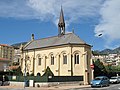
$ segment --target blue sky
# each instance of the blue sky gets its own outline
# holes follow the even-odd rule
[[[73,28],[76,35],[77,35],[83,40],[87,43],[93,46],[92,50],[102,50],[106,48],[114,48],[120,46],[120,21],[120,5],[119,7],[120,0],[0,0],[0,43],[3,44],[9,44],[9,45],[17,43],[26,41],[30,41],[31,37],[31,34],[34,33],[35,35],[35,39],[46,38],[46,37],[55,36],[58,34],[58,28],[57,26],[60,12],[61,4],[63,9],[66,25],[66,33],[72,32]],[[101,34],[102,32],[102,36],[99,37],[98,35]]]

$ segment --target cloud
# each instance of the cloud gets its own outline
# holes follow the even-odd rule
[[[120,0],[0,0],[0,17],[5,18],[9,18],[9,17],[13,18],[22,19],[37,19],[44,22],[45,21],[49,21],[54,23],[57,25],[59,17],[61,5],[62,5],[64,13],[66,23],[66,27],[70,25],[72,23],[79,23],[86,18],[92,18],[97,17],[98,19],[100,18],[99,24],[95,26],[95,30],[94,31],[96,35],[97,36],[102,33],[101,39],[102,37],[106,42],[105,48],[106,47],[113,47],[113,44],[111,43],[115,42],[116,44],[116,45],[120,43],[118,40],[120,41],[120,35],[119,31],[120,27]]]
[[[95,15],[99,13],[98,12],[101,6],[101,4],[103,0],[0,0],[0,17],[8,17],[24,19],[38,19],[42,21],[51,21],[55,23],[55,25],[58,20],[59,16],[60,9],[62,4],[62,6],[64,11],[64,13],[66,20],[66,24],[68,25],[73,22],[75,22],[76,23],[81,21],[80,18],[87,17],[85,18],[90,17],[97,16]]]
[[[95,15],[99,13],[98,12],[101,6],[101,4],[103,0],[91,0],[93,1],[87,0],[60,0],[62,1],[58,0],[29,0],[29,3],[28,3],[30,7],[32,7],[36,12],[36,14],[39,14],[39,18],[42,20],[48,19],[47,20],[53,19],[52,20],[56,23],[58,20],[59,14],[61,6],[62,5],[64,12],[64,13],[66,20],[67,25],[68,25],[73,22],[80,22],[80,18],[86,17],[90,17],[97,16]]]
[[[120,32],[119,34],[120,30],[120,0],[106,0],[103,5],[101,9],[100,8],[100,13],[101,17],[100,21],[98,25],[96,25],[95,30],[95,32],[97,36],[101,33],[102,33],[102,37],[105,41],[106,39],[106,45],[104,46],[109,47],[115,47],[111,44],[114,42],[118,40],[120,40]],[[120,43],[120,42],[115,43],[118,44]]]
[[[28,7],[26,3],[28,2],[24,0],[0,0],[0,17],[9,18],[7,17],[17,18],[28,19],[32,19],[32,16],[34,16],[34,14],[33,10],[29,7]]]

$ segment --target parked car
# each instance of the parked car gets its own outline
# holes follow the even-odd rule
[[[97,76],[99,77],[95,77],[95,79],[91,81],[91,87],[98,87],[109,86],[109,78],[105,76]]]
[[[119,80],[120,82],[120,76],[117,76]]]
[[[120,83],[120,77],[116,76],[110,78],[110,83]]]

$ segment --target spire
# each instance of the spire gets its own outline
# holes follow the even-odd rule
[[[61,10],[59,19],[58,26],[58,31],[59,31],[58,35],[60,36],[65,34],[65,25],[64,16],[62,8],[62,7],[61,5]]]
[[[61,10],[59,20],[59,24],[64,24],[64,16],[62,8],[62,7],[61,5]]]

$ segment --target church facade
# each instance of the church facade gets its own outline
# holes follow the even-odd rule
[[[34,40],[34,35],[32,35],[32,40],[29,42],[23,47],[22,56],[21,62],[23,63],[21,65],[23,73],[24,72],[28,72],[27,73],[36,75],[39,74],[43,75],[45,73],[45,69],[49,66],[55,77],[56,76],[83,76],[83,80],[84,84],[86,84],[90,83],[90,82],[93,77],[93,71],[90,67],[91,63],[92,65],[91,54],[92,56],[91,50],[91,46],[87,44],[76,35],[77,34],[71,33],[65,33],[65,24],[63,12],[62,7],[61,9],[60,16],[58,24],[58,35],[56,36]]]

